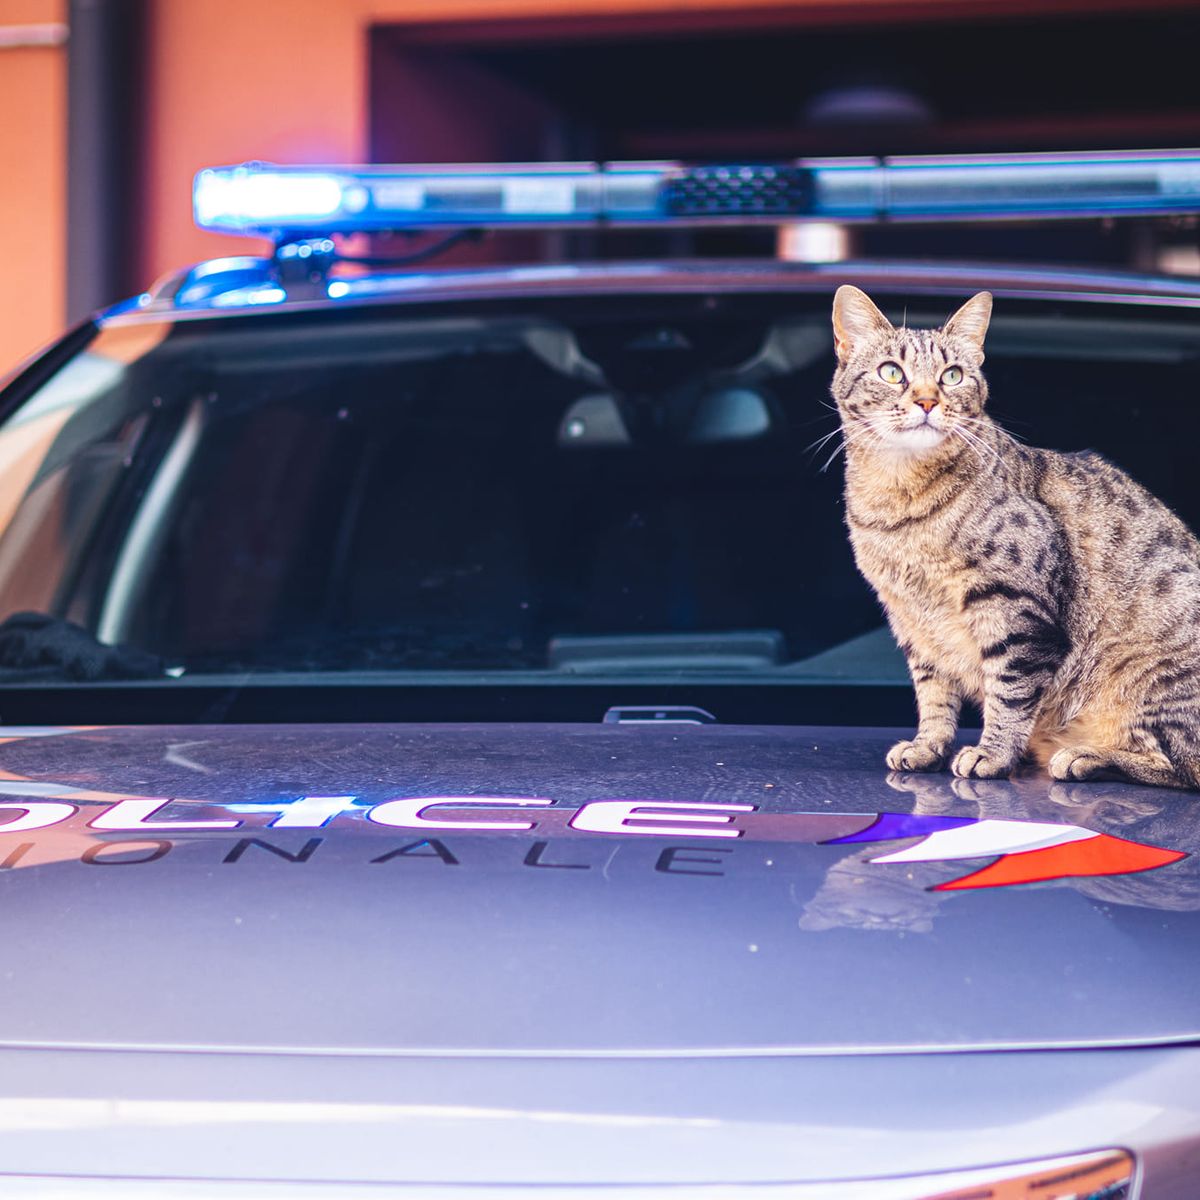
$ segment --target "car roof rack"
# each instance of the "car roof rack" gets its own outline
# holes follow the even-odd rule
[[[205,229],[273,238],[280,245],[339,234],[457,229],[778,225],[801,221],[852,223],[903,222],[964,222],[1159,216],[1200,213],[1200,150],[1039,154],[800,159],[791,162],[691,165],[674,162],[640,162],[327,167],[254,163],[205,169],[196,175],[193,196],[196,223]]]

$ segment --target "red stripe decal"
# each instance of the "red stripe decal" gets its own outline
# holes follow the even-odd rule
[[[943,891],[1008,886],[1062,878],[1113,875],[1139,872],[1170,864],[1188,856],[1183,852],[1168,850],[1101,834],[1095,837],[1062,845],[1004,855],[992,863],[972,873],[936,886],[932,891]]]

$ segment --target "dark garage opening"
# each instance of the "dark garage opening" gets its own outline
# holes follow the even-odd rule
[[[1200,43],[1200,13],[1173,5],[1107,12],[1093,4],[1086,21],[1048,6],[982,19],[918,19],[913,5],[908,20],[831,22],[817,10],[663,15],[657,25],[618,17],[375,27],[370,44],[370,148],[373,161],[395,163],[651,159],[766,161],[807,156],[1161,147],[1200,143],[1200,97],[1194,84],[1194,47]],[[1145,230],[1135,222],[1108,229],[1095,222],[1063,226],[929,231],[910,227],[861,231],[857,245],[864,253],[1148,265]],[[591,258],[681,254],[772,254],[775,236],[769,231],[739,233],[508,235],[455,251],[447,263],[570,256]],[[1088,47],[1122,46],[1121,63],[1099,60]]]

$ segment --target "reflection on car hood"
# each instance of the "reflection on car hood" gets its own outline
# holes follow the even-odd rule
[[[3,1044],[256,1048],[392,1054],[756,1054],[1150,1043],[1200,1036],[1200,968],[1193,950],[1200,927],[1200,807],[1191,795],[1116,784],[1053,784],[1041,774],[991,783],[885,773],[886,731],[800,727],[392,726],[7,729],[0,753],[0,897],[7,998]]]

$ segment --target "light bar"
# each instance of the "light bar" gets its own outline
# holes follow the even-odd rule
[[[1066,219],[1194,213],[1200,211],[1200,150],[1055,154],[895,157],[869,165],[860,160],[827,160],[806,162],[815,179],[813,215],[829,220],[964,221],[1059,218]]]
[[[438,227],[524,225],[587,225],[604,219],[636,222],[663,218],[659,202],[665,168],[654,163],[601,168],[593,164],[499,165],[428,167],[296,168],[259,164],[201,170],[194,183],[195,222],[204,228],[247,233],[343,233]]]
[[[200,171],[194,183],[194,216],[201,228],[287,239],[310,235],[433,228],[535,226],[780,224],[801,220],[848,222],[913,221],[970,221],[1158,215],[1200,212],[1200,150],[1082,154],[799,160],[790,163],[699,166],[655,162],[399,167],[295,167],[253,164]]]

